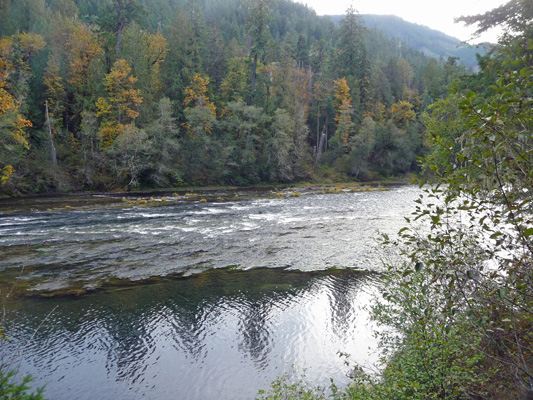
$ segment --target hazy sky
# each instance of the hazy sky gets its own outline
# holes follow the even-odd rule
[[[406,20],[438,30],[462,40],[470,39],[473,28],[465,28],[463,24],[454,24],[454,18],[464,15],[472,15],[479,14],[497,7],[508,2],[508,0],[295,0],[301,3],[306,4],[320,15],[338,15],[343,14],[351,4],[360,14],[373,14],[396,15]],[[497,32],[491,32],[481,40],[495,42],[497,38]]]

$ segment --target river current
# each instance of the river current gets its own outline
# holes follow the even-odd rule
[[[159,207],[125,207],[16,212],[0,214],[0,276],[21,275],[15,280],[32,292],[48,293],[75,287],[84,295],[73,297],[28,297],[6,302],[5,328],[11,339],[0,344],[1,361],[35,377],[37,386],[46,384],[46,395],[52,399],[250,399],[277,377],[289,372],[296,377],[303,375],[313,383],[327,386],[331,377],[340,385],[347,384],[350,367],[344,361],[369,366],[378,359],[367,308],[378,276],[372,272],[380,269],[380,253],[375,246],[377,231],[393,235],[402,226],[420,192],[416,187],[403,186],[380,192],[322,194],[306,193],[300,197],[237,199],[181,204],[169,202]]]

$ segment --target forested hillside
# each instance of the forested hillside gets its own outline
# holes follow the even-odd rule
[[[459,57],[459,63],[463,63],[468,67],[476,68],[478,64],[477,54],[485,54],[484,46],[472,46],[463,43],[458,39],[447,35],[439,31],[420,25],[408,22],[399,17],[391,15],[377,15],[365,14],[360,16],[365,24],[368,28],[375,28],[382,31],[387,35],[400,41],[402,45],[420,51],[429,56],[437,58],[442,57],[446,59],[449,57]],[[332,19],[342,19],[341,15]],[[404,51],[400,45],[399,51]]]
[[[452,78],[465,72],[453,58],[440,61],[410,49],[398,53],[398,42],[375,30],[365,30],[356,11],[350,8],[338,25],[304,6],[287,1],[253,0],[111,0],[15,0],[0,2],[0,192],[9,195],[74,190],[102,190],[213,184],[246,184],[262,182],[288,182],[316,177],[365,180],[407,173],[416,168],[416,156],[423,153],[423,127],[419,120],[428,105],[443,96]]]

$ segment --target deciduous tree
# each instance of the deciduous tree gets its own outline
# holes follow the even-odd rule
[[[344,152],[349,152],[349,138],[353,131],[353,125],[351,117],[352,110],[351,105],[350,89],[345,78],[343,78],[335,81],[334,93],[336,113],[334,119],[337,124],[337,129],[335,134],[335,138],[337,142],[337,146],[343,149]]]
[[[98,111],[96,116],[101,117],[102,121],[99,131],[101,146],[106,147],[111,146],[115,139],[127,126],[132,125],[139,114],[137,110],[142,101],[139,90],[133,87],[137,79],[131,75],[131,69],[126,60],[120,58],[113,66],[112,70],[105,78],[104,84],[107,94],[106,98],[100,97],[97,102],[96,105]]]
[[[0,182],[3,186],[10,180],[16,170],[16,164],[20,162],[20,150],[29,148],[30,144],[26,135],[26,128],[31,127],[32,123],[24,117],[21,111],[21,106],[28,93],[27,83],[31,73],[29,62],[32,56],[44,47],[45,43],[40,35],[24,33],[0,39]]]

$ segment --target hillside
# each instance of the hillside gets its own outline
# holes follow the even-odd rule
[[[458,39],[441,32],[422,25],[417,24],[406,21],[399,17],[392,15],[383,15],[361,14],[362,21],[370,29],[374,28],[382,31],[388,36],[399,40],[414,50],[420,51],[429,56],[437,58],[459,57],[462,62],[467,66],[476,66],[477,62],[476,53],[484,54],[484,49],[481,47],[473,47],[465,44]],[[332,20],[337,23],[345,16],[331,16]]]

